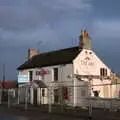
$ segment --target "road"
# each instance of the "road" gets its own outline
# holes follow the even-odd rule
[[[48,113],[47,109],[43,109],[45,108],[40,109],[40,107],[36,107],[32,106],[33,107],[28,107],[27,111],[26,109],[25,111],[24,107],[13,107],[9,108],[5,105],[0,105],[0,120],[68,120],[66,119],[73,120],[88,120],[88,111],[82,110],[78,112],[64,112],[62,113],[58,112]],[[93,110],[93,119],[91,120],[120,120],[120,112],[114,112],[99,110]]]

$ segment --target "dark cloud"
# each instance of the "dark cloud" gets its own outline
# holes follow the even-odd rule
[[[0,26],[2,34],[2,40],[0,41],[4,41],[3,43],[7,41],[9,45],[10,45],[8,41],[13,41],[15,45],[28,44],[28,40],[30,44],[34,44],[37,40],[41,39],[45,42],[48,38],[53,40],[53,41],[58,39],[56,34],[60,33],[59,27],[60,28],[62,27],[59,25],[66,26],[66,27],[73,26],[77,21],[81,22],[85,18],[85,16],[89,15],[88,13],[91,11],[92,7],[87,0],[69,0],[71,1],[65,0],[67,1],[61,0],[35,0],[20,0],[22,1],[16,0],[11,0],[11,2],[7,1],[5,2],[1,0],[0,13],[1,18],[0,19]],[[72,28],[68,31],[72,32]],[[86,15],[82,14],[86,12]],[[67,20],[70,23],[66,23]],[[45,36],[48,35],[49,37]]]
[[[0,49],[1,49],[0,53],[2,54],[2,58],[0,62],[1,66],[4,62],[5,63],[7,67],[7,79],[15,79],[16,77],[15,71],[19,64],[22,63],[27,55],[27,49],[30,47],[39,48],[41,52],[42,51],[46,51],[70,46],[74,44],[78,44],[72,39],[76,39],[76,34],[78,37],[80,30],[83,26],[82,24],[86,23],[87,19],[90,15],[92,10],[91,1],[87,0],[0,0]],[[0,75],[0,79],[1,77],[3,75]]]
[[[2,56],[0,60],[0,66],[5,62],[7,67],[7,79],[16,79],[16,69],[19,64],[23,63],[26,58],[27,54],[27,49],[30,47],[38,48],[41,52],[50,50],[63,48],[68,47],[75,45],[78,45],[78,37],[81,31],[80,30],[84,28],[88,29],[93,39],[93,43],[98,53],[108,61],[109,55],[114,54],[118,51],[119,46],[112,52],[107,51],[104,54],[101,50],[105,50],[106,46],[108,42],[104,42],[105,39],[110,40],[108,47],[119,43],[113,44],[113,39],[116,37],[107,31],[113,32],[116,31],[119,33],[118,24],[119,26],[119,18],[116,25],[114,21],[113,21],[111,26],[111,21],[105,20],[107,21],[100,21],[102,14],[105,9],[104,14],[108,13],[106,9],[107,5],[103,6],[97,6],[101,2],[96,2],[92,0],[0,0],[0,53]],[[119,36],[117,33],[116,41],[118,42]],[[108,37],[109,35],[113,37],[112,40]],[[109,8],[111,12],[114,10]],[[115,59],[111,59],[111,61],[115,61]],[[111,66],[113,65],[112,62],[110,62]],[[118,69],[116,66],[116,72]],[[103,15],[104,19],[106,17]],[[116,14],[118,13],[116,10]],[[1,79],[2,74],[0,78]]]
[[[102,18],[100,17],[105,18],[111,19],[118,18],[120,19],[119,13],[118,12],[120,8],[119,5],[120,7],[120,1],[118,0],[103,0],[97,1],[99,0],[93,0],[93,6],[97,7],[96,8],[94,12],[94,16],[98,18]]]

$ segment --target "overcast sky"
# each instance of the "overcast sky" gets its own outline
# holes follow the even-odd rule
[[[13,80],[17,79],[16,72],[16,68],[26,60],[27,60],[27,49],[31,47],[39,49],[42,52],[47,51],[64,48],[74,46],[79,44],[78,36],[80,35],[81,29],[87,29],[92,38],[93,46],[94,50],[99,57],[106,62],[108,66],[113,69],[113,71],[120,73],[120,14],[120,0],[0,0],[0,79],[2,79],[2,65],[5,64],[6,72],[6,80]]]

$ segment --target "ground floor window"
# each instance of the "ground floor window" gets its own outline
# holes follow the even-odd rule
[[[42,92],[42,97],[45,97],[45,89],[43,87]]]

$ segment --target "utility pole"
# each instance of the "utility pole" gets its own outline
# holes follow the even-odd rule
[[[5,64],[3,64],[3,74],[2,87],[2,102],[4,99],[4,94],[5,82]]]
[[[3,64],[3,88],[4,88],[5,76],[5,64]]]

